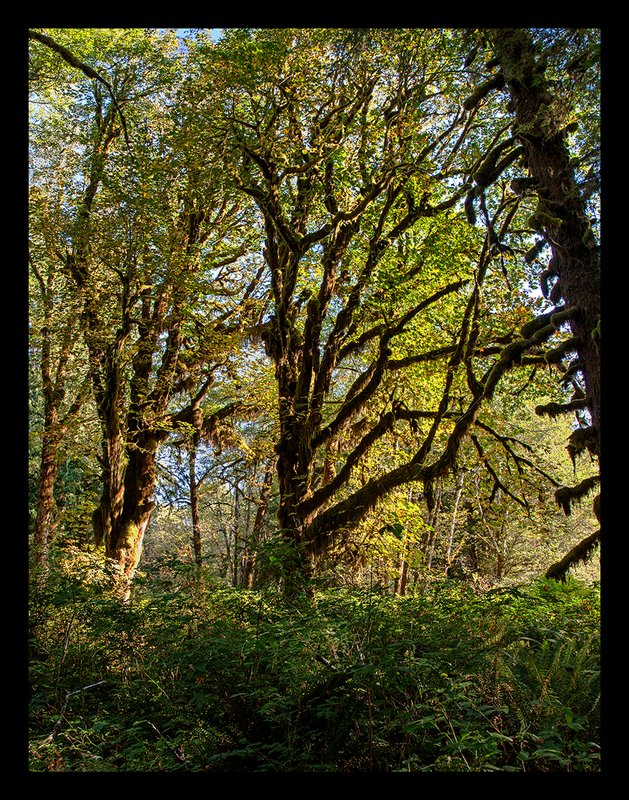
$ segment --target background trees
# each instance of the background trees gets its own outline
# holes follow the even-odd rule
[[[596,83],[596,32],[306,29],[227,30],[217,43],[203,30],[181,43],[172,31],[99,29],[32,32],[31,207],[32,339],[34,433],[40,436],[35,534],[43,562],[51,539],[55,470],[72,451],[69,424],[84,425],[83,457],[98,458],[100,499],[93,511],[94,534],[128,594],[155,506],[175,491],[178,517],[190,506],[190,538],[196,564],[206,563],[208,541],[222,577],[241,587],[271,575],[296,584],[341,564],[354,577],[378,567],[402,594],[431,569],[507,578],[520,540],[540,532],[550,485],[566,508],[597,481],[586,472],[571,491],[567,474],[543,457],[559,411],[577,412],[582,421],[570,434],[571,453],[598,452],[598,300],[596,230],[596,95],[576,101],[579,86]],[[531,407],[552,419],[532,425]],[[587,552],[598,534],[586,530]],[[561,384],[548,379],[558,368]]]
[[[237,408],[235,402],[216,409],[204,420],[201,405],[217,371],[233,352],[239,327],[250,312],[256,281],[232,269],[228,277],[225,270],[246,252],[248,239],[237,231],[246,222],[237,200],[224,193],[209,152],[201,146],[190,123],[184,90],[179,88],[176,40],[153,31],[99,31],[94,35],[92,59],[103,60],[113,51],[106,78],[85,80],[85,69],[78,69],[79,84],[58,88],[57,103],[70,102],[68,120],[78,134],[76,157],[63,166],[44,159],[40,171],[62,181],[55,201],[61,205],[64,225],[50,233],[49,247],[57,270],[65,275],[72,286],[87,354],[94,401],[101,428],[101,501],[93,516],[95,541],[104,544],[106,556],[127,586],[139,562],[144,534],[154,505],[156,450],[172,429],[184,423],[208,435]],[[49,113],[41,108],[32,129],[46,128],[56,111],[54,102]],[[187,394],[187,401],[173,406],[173,398]],[[34,164],[34,183],[43,181]]]

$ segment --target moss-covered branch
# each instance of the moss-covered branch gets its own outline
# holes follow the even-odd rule
[[[600,482],[600,475],[595,475],[585,479],[575,486],[571,487],[563,486],[558,488],[555,493],[555,500],[562,509],[567,517],[570,515],[572,510],[572,505],[580,500],[593,490]]]
[[[600,545],[601,531],[597,530],[574,546],[562,559],[549,567],[545,574],[546,578],[565,582],[566,576],[569,570],[580,563],[585,563],[591,558],[596,550]]]
[[[501,89],[505,84],[505,79],[502,73],[498,73],[493,76],[478,86],[471,95],[470,95],[464,100],[462,105],[465,110],[469,111],[476,107],[480,102],[483,99],[494,89]]]
[[[548,416],[552,418],[555,418],[564,414],[571,413],[579,410],[583,410],[587,408],[587,403],[586,398],[579,398],[566,403],[560,403],[552,402],[542,405],[535,406],[535,413],[539,416]]]

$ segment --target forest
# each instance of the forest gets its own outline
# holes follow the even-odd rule
[[[601,309],[600,266],[600,29],[591,28],[285,28],[35,28],[28,30],[28,771],[37,772],[598,773],[601,769],[600,591]]]

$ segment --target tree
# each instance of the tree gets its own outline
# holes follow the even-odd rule
[[[576,92],[587,84],[595,99],[598,95],[597,80],[591,73],[597,69],[600,43],[595,31],[543,32],[536,40],[531,32],[521,29],[495,29],[489,36],[499,68],[501,79],[509,94],[514,124],[511,132],[524,149],[527,174],[523,185],[538,201],[529,223],[539,235],[536,252],[549,252],[550,257],[540,277],[544,294],[557,302],[564,300],[572,337],[558,357],[559,363],[572,353],[572,359],[564,369],[563,382],[574,386],[575,394],[568,403],[540,406],[537,412],[553,416],[587,409],[589,422],[576,428],[569,437],[568,449],[573,460],[586,450],[598,458],[600,454],[601,388],[600,367],[600,258],[595,229],[588,211],[588,201],[597,191],[596,169],[590,171],[587,182],[579,183],[575,177],[576,168],[583,169],[583,160],[572,160],[566,138],[580,129]],[[588,556],[599,540],[600,532],[586,538],[569,556],[548,570],[547,576],[563,578],[569,566]],[[568,514],[573,503],[592,491],[599,481],[595,474],[571,488],[561,487],[557,493],[557,499]],[[558,89],[553,90],[547,72],[555,67],[558,56],[561,60],[560,73],[571,78],[572,85],[568,93],[557,78],[554,82]],[[567,63],[560,46],[572,37]],[[598,494],[593,507],[598,518]]]
[[[246,245],[236,229],[245,222],[241,208],[224,190],[205,142],[201,142],[189,109],[194,99],[186,96],[187,87],[180,83],[172,53],[174,40],[154,32],[99,31],[75,34],[71,46],[85,48],[93,60],[103,59],[111,73],[107,78],[50,37],[33,31],[32,38],[51,48],[91,80],[78,80],[69,118],[79,131],[79,156],[65,171],[66,230],[59,230],[54,250],[59,268],[72,282],[80,304],[80,320],[88,355],[93,394],[101,425],[102,497],[94,516],[95,537],[120,580],[122,595],[127,597],[154,502],[157,448],[179,424],[190,424],[207,433],[242,404],[229,404],[204,419],[201,404],[214,379],[214,373],[235,346],[243,320],[251,311],[256,279],[243,286],[234,263],[245,255]],[[174,399],[194,387],[191,402],[173,407]],[[226,278],[223,271],[231,265],[231,274]]]
[[[64,227],[63,189],[56,178],[62,171],[64,135],[54,117],[49,119],[49,127],[38,140],[38,149],[32,153],[34,181],[29,194],[29,267],[31,310],[29,333],[29,349],[31,361],[32,430],[39,442],[34,525],[33,530],[33,556],[43,581],[47,578],[49,554],[60,519],[59,510],[55,498],[55,489],[62,461],[69,448],[69,435],[81,423],[86,424],[85,415],[80,416],[90,398],[89,377],[79,323],[79,306],[66,276],[56,268],[54,251],[59,230]],[[43,59],[40,52],[33,62],[30,78],[36,104],[45,105],[54,93],[54,81],[68,79],[62,68]],[[38,170],[41,153],[47,153],[52,167],[45,175]],[[53,155],[55,138],[58,151]]]
[[[33,361],[38,365],[42,401],[41,444],[37,482],[36,513],[33,534],[35,564],[41,569],[42,581],[46,579],[49,553],[58,522],[55,489],[61,463],[62,453],[69,429],[74,426],[89,394],[89,376],[77,372],[76,366],[80,359],[77,352],[80,344],[76,309],[71,301],[64,307],[59,308],[59,298],[65,294],[56,287],[58,279],[45,256],[38,252],[37,244],[33,240],[31,251],[31,268],[40,297],[41,318],[32,317],[30,344]],[[37,241],[37,233],[32,236]]]
[[[496,208],[489,211],[482,193],[470,190],[503,180],[525,151],[513,137],[496,145],[505,130],[503,121],[478,129],[478,99],[469,103],[454,30],[374,30],[231,31],[219,53],[219,74],[234,87],[224,121],[228,163],[241,190],[255,200],[265,225],[265,259],[271,278],[273,311],[262,333],[267,353],[275,366],[280,430],[278,442],[279,528],[294,548],[299,572],[310,574],[313,560],[328,547],[334,534],[363,520],[392,489],[419,480],[430,508],[435,481],[455,467],[458,450],[505,374],[516,365],[544,361],[540,355],[527,356],[555,335],[571,313],[560,306],[527,322],[519,336],[508,330],[506,348],[492,325],[483,322],[482,289],[492,265],[504,262],[511,223],[519,210],[519,199],[504,188]],[[355,467],[403,422],[417,433],[414,450],[394,467],[387,466],[348,493],[348,482]],[[440,364],[433,381],[415,392],[414,408],[396,398],[392,373],[421,363]],[[480,201],[486,223],[484,234],[465,227],[456,209],[464,198]],[[436,347],[423,349],[422,339],[436,313],[447,319],[453,333]],[[342,438],[346,454],[335,475],[325,468],[326,455]],[[441,251],[456,250],[454,261],[432,272],[426,267]],[[411,355],[396,358],[395,346],[407,334],[416,336]],[[353,367],[355,379],[345,377]]]

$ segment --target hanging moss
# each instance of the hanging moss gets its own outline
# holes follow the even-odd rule
[[[586,450],[596,455],[598,449],[597,438],[595,430],[592,426],[582,428],[579,428],[572,433],[568,440],[567,450],[574,465],[576,464],[576,457]]]
[[[567,403],[560,403],[552,402],[542,405],[535,406],[535,413],[539,416],[548,416],[552,418],[555,418],[564,414],[569,413],[586,408],[586,398],[580,398]]]
[[[531,320],[521,327],[520,334],[524,339],[528,339],[532,336],[545,324],[545,320],[537,317]]]
[[[510,185],[511,191],[518,195],[523,195],[527,191],[536,188],[538,184],[537,179],[530,177],[519,177],[511,180]]]
[[[577,358],[569,363],[565,372],[560,379],[560,383],[565,386],[573,379],[576,373],[582,371],[582,362]]]
[[[532,264],[540,253],[544,248],[547,244],[545,239],[540,239],[525,253],[524,259],[527,264]]]
[[[540,276],[540,288],[544,297],[548,298],[550,293],[549,280],[554,277],[558,277],[557,266],[557,260],[556,256],[553,256],[548,263],[547,269],[542,272]]]
[[[545,573],[545,577],[549,579],[565,582],[566,576],[571,567],[588,561],[593,555],[600,544],[600,529],[584,539],[569,551],[562,559],[551,566]]]
[[[529,344],[528,339],[518,339],[508,345],[501,351],[501,358],[505,361],[513,361],[513,363],[520,363],[524,351]]]
[[[572,511],[572,505],[584,498],[588,494],[600,483],[600,478],[597,474],[585,479],[575,486],[570,487],[564,486],[557,489],[555,493],[555,500],[566,516],[570,516]]]
[[[489,186],[495,179],[499,173],[497,171],[498,158],[503,151],[512,144],[513,140],[512,138],[500,143],[489,152],[481,163],[474,172],[473,177],[478,186],[485,188]]]
[[[601,336],[601,319],[599,315],[595,328],[592,330],[591,335],[592,340],[597,346],[600,344]]]
[[[550,317],[550,322],[556,330],[559,330],[564,323],[576,319],[579,314],[579,310],[575,305],[570,307],[559,310]],[[579,344],[575,338],[574,343],[575,347]]]
[[[548,298],[555,306],[559,303],[562,298],[562,291],[561,284],[559,280],[557,280],[552,287],[549,294]]]
[[[546,228],[560,227],[564,222],[558,217],[552,215],[543,210],[543,209],[539,207],[529,218],[527,223],[535,230],[542,231]]]
[[[476,194],[474,190],[472,190],[467,193],[464,205],[465,214],[467,219],[468,223],[473,226],[476,224],[476,214],[474,202],[475,200]]]

